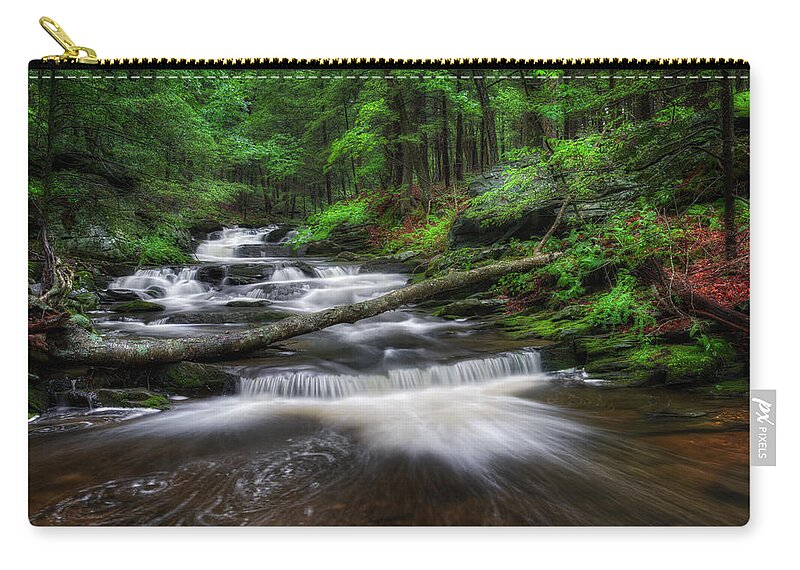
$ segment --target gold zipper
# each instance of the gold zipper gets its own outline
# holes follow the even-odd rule
[[[42,61],[50,61],[58,63],[66,63],[97,64],[99,61],[96,53],[93,49],[76,45],[59,24],[49,17],[44,16],[39,19],[39,23],[56,42],[64,49],[64,53],[60,55],[43,56]]]
[[[127,58],[99,59],[93,49],[76,45],[59,25],[49,17],[42,17],[39,21],[42,26],[64,50],[64,54],[47,56],[40,60],[31,62],[31,67],[71,66],[84,64],[108,67],[141,68],[218,68],[223,67],[245,69],[249,68],[368,69],[400,68],[405,69],[474,69],[478,68],[509,69],[531,68],[544,69],[616,68],[625,69],[660,68],[749,68],[749,63],[745,59],[723,58],[673,58],[661,59],[595,58],[527,59],[505,58],[447,58],[425,59],[363,58],[303,59],[277,58],[227,58],[205,59],[165,58]]]

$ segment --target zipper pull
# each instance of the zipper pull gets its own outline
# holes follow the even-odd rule
[[[96,52],[93,49],[76,45],[59,24],[49,17],[41,17],[38,22],[57,43],[66,51],[61,55],[56,55],[46,56],[41,59],[44,61],[53,61],[57,63],[69,62],[73,63],[94,64],[99,63]],[[82,57],[81,52],[85,53]]]

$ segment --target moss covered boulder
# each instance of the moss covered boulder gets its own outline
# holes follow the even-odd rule
[[[28,414],[29,418],[40,414],[47,410],[48,406],[48,397],[46,389],[39,377],[33,374],[28,374]]]
[[[639,338],[631,334],[620,334],[600,337],[579,338],[575,342],[579,358],[585,362],[585,369],[590,375],[610,381],[617,385],[635,385],[654,384],[670,386],[684,386],[691,387],[708,384],[721,380],[725,377],[725,369],[734,357],[733,353],[721,354],[711,352],[698,343],[668,344],[643,344]]]
[[[505,306],[504,302],[498,299],[485,299],[470,298],[449,303],[437,311],[437,316],[453,318],[479,316],[483,316],[502,311]]]
[[[515,339],[536,338],[547,340],[560,341],[571,339],[584,335],[591,334],[596,328],[589,320],[584,307],[576,306],[574,307],[567,307],[559,311],[552,311],[546,310],[508,315],[502,319],[501,324],[508,335]]]
[[[70,317],[69,320],[70,323],[83,329],[91,332],[94,330],[92,320],[82,314],[75,314]]]
[[[149,408],[163,410],[169,409],[170,404],[168,398],[164,395],[155,393],[142,388],[134,388],[132,389],[101,389],[97,390],[93,393],[96,404],[107,407],[142,408]]]
[[[218,366],[189,362],[183,362],[166,367],[161,370],[159,375],[161,382],[162,389],[169,393],[194,396],[203,395],[222,395],[234,392],[237,378],[234,374]]]

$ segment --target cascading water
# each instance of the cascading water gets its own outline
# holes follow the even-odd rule
[[[280,229],[277,225],[261,228],[226,228],[208,235],[208,239],[198,245],[195,255],[199,261],[217,261],[251,259],[259,259],[264,257],[285,256],[291,255],[293,250],[289,244],[297,234],[295,230],[288,231],[278,239],[272,240],[271,235]]]
[[[703,415],[681,422],[642,415],[638,410],[677,405],[680,393],[652,396],[631,412],[630,395],[588,387],[585,376],[575,373],[553,374],[543,371],[539,352],[485,327],[477,320],[445,320],[413,307],[294,338],[263,355],[223,364],[238,377],[238,395],[179,401],[166,413],[125,415],[118,410],[35,420],[30,425],[31,519],[38,524],[664,524],[718,524],[746,516],[747,467],[736,464],[741,453],[718,454],[720,464],[710,471],[705,457],[675,452],[671,433],[703,426]],[[296,256],[292,231],[272,226],[258,229],[227,228],[209,235],[197,248],[198,263],[190,267],[143,269],[109,283],[110,309],[130,295],[157,303],[165,309],[145,314],[97,313],[94,324],[117,336],[219,334],[233,327],[248,327],[291,315],[369,299],[405,285],[407,275],[360,272],[359,264]],[[724,448],[727,440],[708,440],[716,434],[701,431],[691,439]],[[728,502],[723,501],[708,489],[723,489]],[[694,394],[685,405],[697,405]]]
[[[339,398],[362,394],[379,394],[391,391],[420,389],[441,386],[457,386],[482,382],[503,378],[543,376],[538,352],[532,351],[521,351],[492,357],[464,361],[446,365],[438,365],[416,368],[403,368],[389,370],[382,374],[344,375],[321,374],[308,371],[299,371],[280,373],[254,378],[241,377],[240,382],[241,393],[248,396],[268,394],[274,396],[294,398]]]
[[[197,268],[181,268],[177,270],[170,268],[159,268],[155,269],[140,269],[133,275],[114,279],[107,287],[112,290],[125,289],[135,291],[141,299],[151,299],[157,297],[180,297],[200,294],[205,292],[209,289],[207,285],[197,281]]]

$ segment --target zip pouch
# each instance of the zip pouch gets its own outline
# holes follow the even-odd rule
[[[29,65],[29,518],[36,525],[743,525],[749,518],[748,392],[749,388],[749,65],[742,60],[104,60],[74,42],[49,18],[41,22],[66,52]]]

